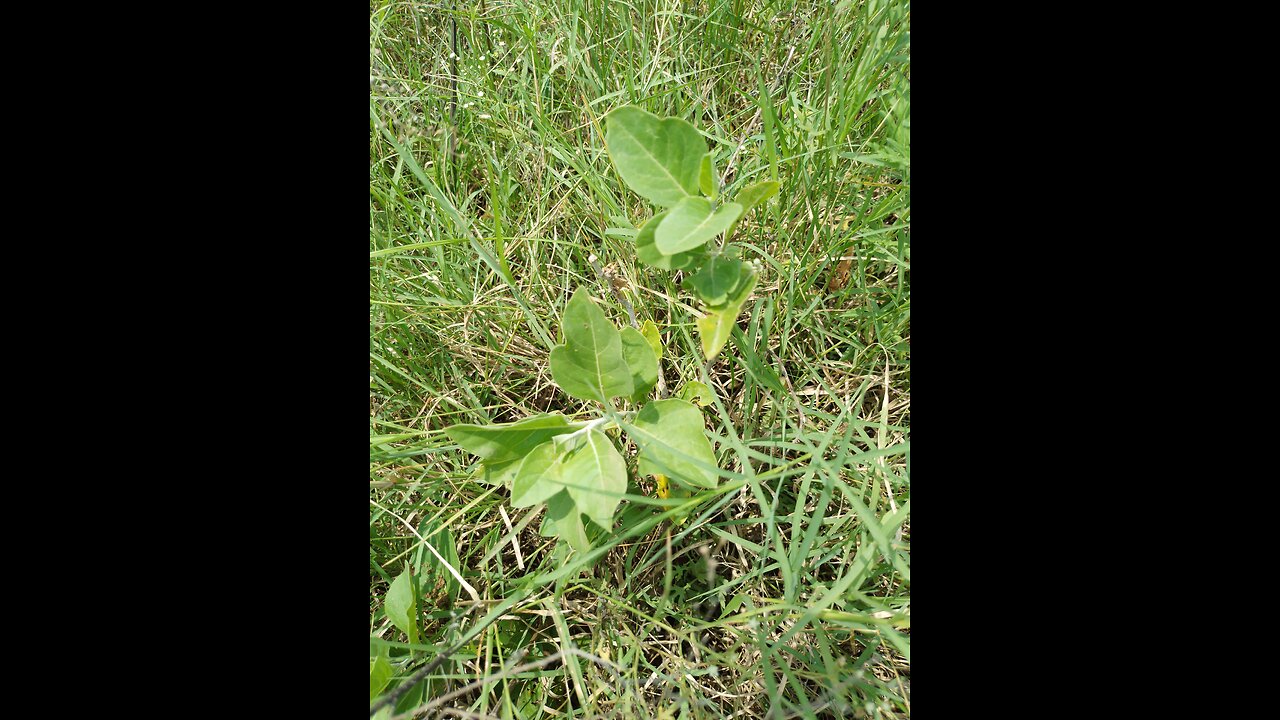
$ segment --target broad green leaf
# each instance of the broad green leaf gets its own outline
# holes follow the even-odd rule
[[[741,268],[742,280],[723,306],[708,310],[706,316],[698,319],[696,324],[699,332],[701,344],[705,355],[709,361],[716,357],[730,337],[738,314],[749,297],[757,282],[758,276],[750,265],[744,263]]]
[[[547,501],[549,509],[548,522],[558,528],[547,531],[575,542],[581,522],[578,514],[585,514],[601,527],[610,528],[615,510],[626,490],[627,475],[625,462],[606,435],[596,430],[590,430],[580,440],[561,443],[560,439],[549,441],[526,456],[513,483],[512,506],[526,507]],[[573,506],[573,512],[557,510],[557,505],[567,502]]]
[[[732,223],[726,234],[726,239],[731,239],[737,225],[752,208],[777,194],[780,186],[778,182],[770,180],[756,183],[746,187],[737,193],[734,199],[737,203],[741,204],[743,208],[741,215]]]
[[[585,289],[580,287],[566,306],[562,321],[562,327],[565,343],[554,347],[550,354],[550,367],[554,381],[570,396],[584,400],[593,400],[607,405],[611,397],[631,395],[634,389],[630,371],[623,354],[621,338],[617,329],[588,295]]]
[[[680,399],[696,403],[700,407],[704,407],[711,404],[714,400],[714,394],[710,388],[704,383],[695,380],[686,382],[675,396]]]
[[[739,260],[723,255],[710,257],[698,272],[690,277],[688,282],[705,305],[713,308],[723,305],[743,280],[741,270],[743,263]]]
[[[621,329],[620,335],[623,346],[623,353],[631,373],[634,389],[632,398],[640,403],[657,382],[658,372],[657,358],[649,340],[639,331],[630,326]]]
[[[646,320],[641,327],[641,333],[649,343],[653,350],[657,360],[661,360],[663,353],[663,349],[661,337],[658,329],[655,323],[651,320]]]
[[[625,462],[606,435],[596,430],[589,430],[584,444],[566,459],[562,459],[562,481],[579,512],[586,515],[602,528],[609,529],[613,524],[613,514],[627,488],[627,474]]]
[[[717,476],[710,468],[717,466],[714,453],[704,431],[704,421],[701,411],[691,403],[677,398],[652,401],[639,412],[629,433],[640,449],[638,457],[638,470],[641,475],[665,475],[671,480],[687,487],[714,488],[717,484]]]
[[[590,551],[591,545],[580,517],[580,512],[568,492],[559,492],[547,501],[547,513],[538,533],[545,537],[557,536],[563,539],[578,552],[584,554]]]
[[[385,655],[379,654],[377,657],[370,660],[370,700],[372,701],[386,686],[394,673]]]
[[[545,501],[564,489],[561,479],[561,469],[560,456],[563,450],[553,441],[547,441],[529,453],[520,464],[513,480],[511,498],[512,507],[529,507]]]
[[[702,157],[699,182],[702,193],[708,197],[715,199],[717,188],[713,162],[711,153],[708,153]]]
[[[669,207],[698,191],[702,157],[707,154],[707,145],[701,134],[690,123],[677,118],[662,119],[637,107],[627,106],[612,111],[607,117],[605,142],[613,162],[623,180],[636,193],[662,207]]]
[[[491,468],[503,463],[520,459],[535,447],[556,435],[571,432],[581,425],[571,425],[563,415],[552,414],[531,417],[514,423],[481,426],[466,424],[456,425],[445,430],[450,439],[471,453],[480,456]]]
[[[511,488],[524,456],[518,459],[505,461],[500,463],[481,463],[473,474],[473,479],[480,483],[492,485],[500,485]],[[564,440],[566,444],[562,445],[562,453],[577,447],[576,441],[565,439],[575,437],[570,433],[554,435],[555,441],[559,444]],[[570,423],[570,430],[577,430],[586,424],[582,422]],[[566,443],[575,443],[571,445]]]
[[[684,269],[697,264],[700,260],[706,256],[706,250],[700,247],[690,251],[672,255],[664,254],[657,249],[655,238],[656,229],[662,221],[666,218],[670,211],[663,211],[650,219],[641,229],[635,239],[637,251],[637,257],[645,264],[655,268],[667,270],[675,270]]]
[[[654,237],[657,250],[664,255],[673,255],[700,247],[727,229],[742,214],[742,206],[736,203],[725,203],[713,211],[710,201],[703,197],[689,196],[673,206],[663,222],[657,226]]]
[[[416,605],[409,572],[406,570],[393,581],[385,596],[384,607],[387,616],[396,627],[408,634],[410,643],[417,643]]]

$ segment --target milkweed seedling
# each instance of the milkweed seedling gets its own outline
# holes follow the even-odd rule
[[[447,435],[467,452],[481,457],[481,478],[510,488],[512,507],[547,506],[540,534],[559,537],[581,554],[593,547],[583,520],[610,531],[628,481],[626,460],[606,431],[618,426],[638,448],[637,473],[656,478],[660,496],[716,488],[718,480],[716,460],[699,407],[710,390],[694,381],[672,399],[648,399],[658,379],[658,363],[663,351],[657,328],[648,320],[641,329],[615,326],[581,286],[568,302],[561,320],[563,343],[552,348],[549,367],[556,384],[569,396],[600,405],[599,417],[575,422],[559,414],[540,415],[512,423],[481,426],[465,424],[446,428]],[[705,314],[696,323],[704,356],[711,362],[725,346],[737,317],[757,283],[757,266],[739,259],[731,246],[717,251],[706,245],[717,237],[730,238],[744,214],[778,193],[777,181],[760,182],[743,188],[731,202],[721,202],[711,155],[700,132],[680,118],[663,118],[629,105],[608,113],[605,142],[616,170],[630,189],[663,209],[645,222],[635,237],[638,260],[654,268],[686,272],[685,284],[702,303]],[[620,397],[629,399],[641,408],[631,413],[618,412],[613,400]]]

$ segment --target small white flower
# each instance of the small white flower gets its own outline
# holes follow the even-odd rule
[[[478,116],[480,117],[479,118],[483,120],[491,119],[491,115],[487,114],[482,114]]]
[[[479,56],[479,61],[483,61],[485,60],[485,56],[484,55],[480,55],[482,56]]]
[[[482,98],[484,97],[484,93],[483,91],[479,91],[477,96],[480,98]]]

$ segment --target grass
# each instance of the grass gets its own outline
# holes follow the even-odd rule
[[[910,715],[910,487],[907,466],[910,420],[910,165],[909,2],[616,2],[488,0],[462,3],[370,3],[370,647],[392,670],[384,695],[440,659],[384,716],[722,718],[906,717]],[[588,258],[629,283],[637,319],[657,322],[667,347],[661,366],[669,394],[691,379],[708,383],[717,397],[705,410],[722,473],[719,487],[683,503],[656,499],[650,479],[634,479],[616,527],[584,558],[537,534],[541,511],[510,507],[506,491],[473,480],[473,460],[441,432],[451,424],[505,422],[546,411],[585,416],[592,408],[558,391],[547,367],[561,312],[576,287],[586,285],[620,325],[628,321]],[[629,235],[654,212],[614,173],[604,147],[602,116],[625,103],[687,119],[706,134],[729,194],[768,177],[781,182],[780,196],[748,217],[735,237],[746,258],[762,261],[762,277],[721,357],[706,368],[680,276],[638,264]],[[390,582],[408,568],[418,582],[416,644],[388,620],[383,601]]]

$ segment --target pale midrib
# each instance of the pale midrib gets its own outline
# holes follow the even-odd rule
[[[580,452],[590,451],[595,473],[594,482],[585,482],[582,474],[575,477],[570,481],[562,477],[560,483],[569,493],[575,504],[575,511],[583,512],[577,505],[578,497],[585,497],[585,493],[602,494],[607,476],[603,460],[603,454],[598,447],[598,443],[609,441],[597,431],[593,430],[587,434],[586,445]],[[596,518],[604,521],[607,518]]]
[[[716,227],[705,239],[701,239],[698,243],[688,247],[680,246],[680,249],[668,254],[690,251],[724,231],[736,223],[745,215],[741,205],[736,203],[726,203],[713,210],[709,210],[707,215],[695,226],[681,236],[679,240],[684,241],[695,236],[709,225]],[[663,229],[661,225],[655,232],[655,244],[657,244],[657,233]],[[732,214],[732,219],[724,219]],[[660,245],[659,250],[666,253]],[[690,198],[701,199],[694,196]]]
[[[606,352],[599,340],[597,333],[598,323],[588,318],[588,328],[592,338],[593,358],[597,380],[597,387],[601,394],[601,402],[607,405],[612,396],[606,387],[603,372],[603,358]],[[600,315],[594,319],[608,324],[608,320],[604,316],[601,310]],[[622,352],[619,334],[619,342],[618,355]],[[610,324],[608,329],[617,331]],[[593,303],[592,307],[599,310]],[[634,390],[634,386],[628,392]],[[627,379],[631,379],[628,374]]]
[[[608,404],[608,392],[605,387],[602,366],[603,368],[602,359],[603,353],[596,333],[597,325],[594,318],[588,319],[588,326],[592,339],[593,356],[597,380],[597,387],[601,395],[601,402]],[[590,433],[587,438],[590,439]]]
[[[689,238],[694,236],[713,219],[722,214],[724,207],[719,210],[712,211],[700,222],[687,232],[678,238],[677,244],[685,241]],[[680,252],[684,252],[692,248],[685,248],[679,245],[680,249],[676,250],[669,254],[673,255]],[[660,226],[655,232],[655,245],[657,242],[657,231],[661,230]],[[661,247],[657,248],[662,251]],[[692,246],[697,248],[697,245]]]
[[[693,235],[704,228],[713,220],[719,216],[723,215],[723,207],[718,211],[713,211],[689,233],[685,236]]]
[[[639,138],[635,134],[631,133],[624,127],[618,127],[619,133],[627,136],[652,162],[655,165],[674,183],[676,187],[687,196],[690,196],[676,177],[670,173],[667,169]]]
[[[596,446],[597,440],[594,436],[597,434],[595,430],[588,434],[588,447],[591,449],[593,461],[596,467],[596,476],[598,480],[597,484],[603,485],[603,482],[598,482],[604,479],[605,473],[604,468],[601,462],[601,455]]]
[[[603,454],[597,448],[597,443],[601,442],[608,443],[608,438],[593,430],[588,435],[587,443],[592,453],[592,459],[596,467],[596,487],[589,487],[588,489],[598,495],[605,495],[607,475],[603,462]],[[613,512],[609,512],[609,518],[597,518],[601,520],[610,520]],[[616,502],[614,508],[616,509]]]

